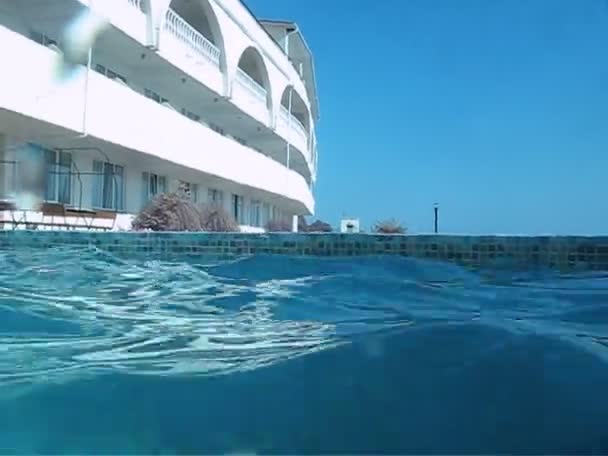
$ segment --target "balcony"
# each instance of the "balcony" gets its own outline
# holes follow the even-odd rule
[[[133,6],[138,9],[138,10],[143,11],[142,2],[142,0],[127,0],[129,4]]]
[[[233,87],[233,97],[235,102],[250,115],[256,118],[268,121],[269,117],[269,111],[267,105],[267,90],[258,83],[252,77],[239,67],[237,69]]]
[[[289,112],[287,108],[283,106],[281,106],[279,114],[279,122],[280,126],[287,128],[296,138],[289,138],[296,141],[301,141],[303,145],[308,143],[308,135],[304,126],[299,119]]]
[[[193,27],[189,24],[174,11],[170,8],[166,14],[164,26],[164,31],[168,33],[181,42],[193,53],[193,57],[206,59],[212,64],[219,69],[220,65],[220,50],[212,43]],[[141,0],[128,0],[137,2]]]
[[[223,91],[223,84],[221,70],[221,50],[173,10],[168,8],[165,19],[160,41],[160,52],[165,59],[173,63],[203,82],[219,94]],[[138,4],[141,0],[127,0]]]
[[[290,113],[286,107],[282,105],[280,108],[277,118],[277,133],[302,153],[309,167],[312,165],[312,161],[308,145],[308,134],[302,122],[292,113]]]

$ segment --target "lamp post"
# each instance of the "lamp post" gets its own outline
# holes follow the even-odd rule
[[[438,210],[439,208],[438,203],[435,203],[434,206],[434,233],[437,234],[438,232]]]

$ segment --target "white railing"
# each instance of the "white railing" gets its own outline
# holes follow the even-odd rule
[[[244,71],[240,68],[237,68],[236,77],[236,81],[254,97],[259,101],[265,105],[266,105],[267,95],[266,89],[259,84]]]
[[[212,43],[174,11],[170,8],[166,14],[164,26],[164,30],[171,34],[177,39],[189,47],[194,51],[207,59],[216,66],[220,67],[220,55],[221,51]]]
[[[142,0],[127,0],[129,4],[136,8],[140,11],[144,11],[143,10],[141,3]]]
[[[287,108],[281,105],[280,109],[279,114],[280,119],[285,126],[288,126],[290,121],[290,114]]]
[[[279,114],[283,123],[294,131],[306,144],[308,137],[306,129],[299,119],[289,112],[285,106],[281,105]]]

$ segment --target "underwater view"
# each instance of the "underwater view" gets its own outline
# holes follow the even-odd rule
[[[409,258],[379,257],[338,259],[257,256],[228,261],[160,261],[141,258],[121,258],[95,248],[58,247],[45,249],[17,248],[0,252],[0,454],[312,454],[545,453],[608,454],[608,275],[600,273],[559,274],[540,270],[468,270],[455,265]]]

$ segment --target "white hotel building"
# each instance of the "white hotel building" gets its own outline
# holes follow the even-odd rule
[[[317,149],[315,127],[319,114],[312,56],[295,22],[258,21],[240,0],[0,0],[0,202],[4,220],[22,217],[11,203],[27,181],[27,164],[39,163],[44,172],[39,198],[54,209],[49,213],[33,210],[26,216],[39,220],[111,214],[113,228],[127,229],[133,216],[153,195],[187,185],[194,200],[221,204],[247,230],[261,230],[271,218],[292,222],[296,216],[314,213],[313,191],[317,170]],[[62,80],[56,70],[68,27],[77,17],[97,9],[110,23],[94,42],[87,57]]]

